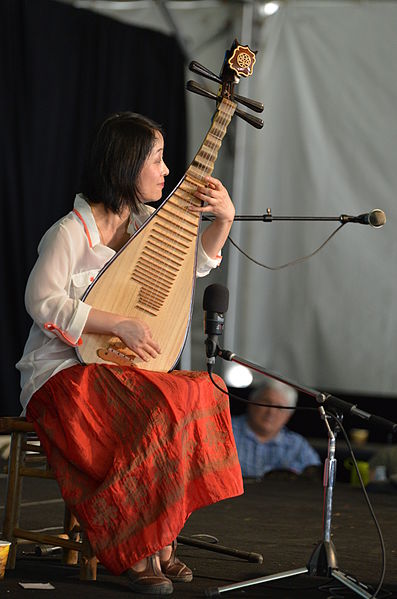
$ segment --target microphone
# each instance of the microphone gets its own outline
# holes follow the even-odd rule
[[[229,292],[225,286],[218,284],[212,284],[205,289],[203,297],[204,323],[204,331],[207,336],[205,342],[207,361],[207,366],[208,372],[211,372],[217,353],[218,345],[217,347],[218,336],[222,334],[224,322],[224,313],[228,310]]]
[[[369,212],[361,214],[357,216],[341,215],[339,219],[341,223],[346,223],[350,222],[363,224],[371,226],[375,228],[379,228],[383,226],[386,222],[386,216],[383,210],[378,209],[374,209]]]

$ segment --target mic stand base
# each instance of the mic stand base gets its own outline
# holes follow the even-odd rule
[[[336,472],[336,463],[335,454],[336,448],[337,424],[334,431],[331,428],[323,407],[319,406],[320,417],[324,420],[328,434],[328,451],[324,466],[323,484],[324,490],[323,535],[323,539],[314,550],[306,567],[281,572],[237,583],[205,589],[205,597],[211,597],[218,596],[222,593],[272,581],[304,574],[314,577],[334,578],[360,596],[366,599],[371,599],[374,595],[368,592],[367,587],[338,569],[336,553],[334,546],[331,540],[331,527],[333,490]],[[281,377],[277,374],[266,370],[255,364],[246,361],[229,351],[219,349],[218,355],[229,361],[233,361],[253,369],[265,375],[285,383],[307,393],[320,401],[322,394],[315,390],[303,387],[287,379]]]
[[[206,589],[205,594],[206,597],[215,597],[220,595],[225,592],[236,590],[259,584],[270,582],[308,573],[310,574],[307,567],[303,567],[292,570],[285,571],[241,582],[223,586]],[[355,581],[349,576],[337,569],[331,571],[329,576],[334,578],[360,596],[366,599],[370,599],[374,596],[366,590],[366,587]]]

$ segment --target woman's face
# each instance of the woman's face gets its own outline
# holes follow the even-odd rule
[[[143,166],[138,179],[138,188],[140,195],[141,202],[146,202],[155,201],[161,199],[165,178],[168,174],[169,170],[163,160],[164,140],[160,132],[156,131],[154,145]]]

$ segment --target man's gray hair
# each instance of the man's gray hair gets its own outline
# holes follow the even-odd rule
[[[265,391],[269,390],[273,390],[281,393],[284,397],[289,407],[295,407],[297,403],[298,395],[297,390],[290,386],[273,379],[270,379],[253,391],[249,396],[249,400],[254,402],[261,399]]]

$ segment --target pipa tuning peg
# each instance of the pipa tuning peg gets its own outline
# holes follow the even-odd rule
[[[255,116],[240,110],[241,109],[236,109],[235,114],[247,122],[251,125],[258,129],[262,128],[264,124],[263,120]]]
[[[222,83],[222,79],[211,71],[199,63],[195,61],[192,61],[189,66],[189,70],[203,77],[211,80],[221,84]]]
[[[248,98],[235,94],[234,93],[233,99],[238,102],[246,106],[252,110],[259,113],[263,112],[264,108],[264,107],[263,103],[255,100],[252,100]]]
[[[218,100],[218,96],[213,92],[202,87],[194,81],[193,80],[189,80],[186,84],[186,88],[190,91],[197,94],[214,100]]]
[[[214,100],[219,100],[218,96],[213,92],[202,87],[192,80],[189,80],[186,85],[187,89],[192,92]],[[253,126],[258,129],[262,128],[264,124],[262,120],[241,110],[237,108],[235,111],[235,114]]]

